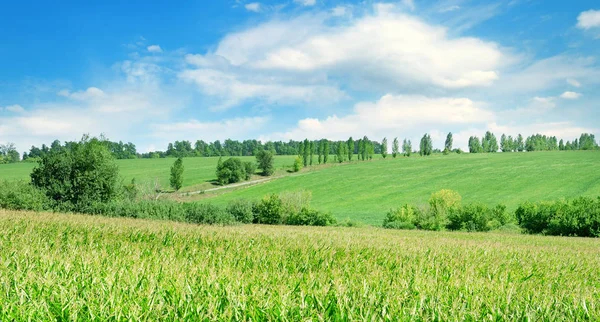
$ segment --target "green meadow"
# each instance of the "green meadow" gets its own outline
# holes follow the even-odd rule
[[[198,321],[232,320],[247,321],[387,321],[410,320],[433,321],[551,321],[600,320],[600,243],[599,239],[551,237],[489,233],[403,231],[374,228],[251,226],[201,226],[169,222],[73,215],[0,211],[0,320],[61,321],[73,320]]]
[[[514,211],[519,204],[526,201],[537,201],[600,195],[600,153],[583,151],[573,152],[559,152],[510,153],[446,155],[435,155],[428,157],[391,158],[333,166],[317,171],[310,171],[238,189],[220,191],[203,195],[202,200],[221,205],[237,198],[256,199],[268,194],[304,189],[312,192],[312,206],[317,209],[331,212],[340,220],[348,219],[360,221],[369,224],[380,225],[387,211],[407,203],[415,205],[426,205],[431,194],[442,189],[453,189],[463,197],[463,203],[479,202],[492,206],[500,203],[506,205],[509,211]]]
[[[427,157],[414,156],[382,159],[378,157],[371,161],[354,161],[350,163],[308,166],[298,173],[289,173],[295,156],[275,156],[276,172],[273,179],[258,184],[207,192],[204,194],[180,198],[184,201],[209,202],[218,205],[224,205],[235,199],[257,200],[268,194],[290,191],[307,190],[312,193],[312,206],[318,210],[329,211],[340,220],[348,219],[375,225],[380,225],[387,211],[407,203],[415,205],[425,205],[432,192],[450,188],[461,194],[464,203],[479,202],[492,206],[500,203],[506,205],[511,212],[522,202],[600,195],[600,153],[593,151],[558,151],[552,152],[431,155]],[[133,178],[139,183],[158,181],[163,189],[168,189],[169,169],[175,159],[136,159],[117,161],[121,176],[126,183]],[[211,182],[216,179],[215,170],[218,158],[184,158],[184,192],[218,188]],[[34,164],[21,163],[0,165],[0,179],[27,179]],[[244,161],[255,159],[252,157],[242,157]],[[257,175],[253,180],[264,178]]]

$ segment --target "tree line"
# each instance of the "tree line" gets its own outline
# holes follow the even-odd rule
[[[183,140],[168,144],[166,151],[156,151],[145,153],[138,153],[135,144],[130,142],[124,143],[122,141],[114,142],[102,137],[101,142],[116,159],[184,157],[248,156],[255,156],[261,151],[269,151],[274,155],[298,155],[303,166],[326,163],[332,159],[336,162],[352,161],[355,154],[359,160],[371,160],[374,154],[380,154],[385,158],[388,154],[388,142],[386,137],[380,142],[372,140],[365,136],[358,140],[353,140],[351,136],[347,141],[335,141],[324,139],[319,140],[287,141],[270,141],[263,143],[258,140],[248,140],[240,141],[228,139],[222,143],[218,140],[209,143],[199,139],[192,145],[191,141]],[[468,148],[470,153],[478,153],[538,151],[569,150],[591,150],[599,149],[594,134],[582,133],[580,137],[571,141],[557,140],[556,136],[549,136],[537,134],[524,138],[520,133],[515,137],[503,133],[499,142],[494,133],[488,131],[480,138],[472,135],[468,141]],[[14,144],[10,143],[0,146],[0,163],[12,163],[22,161],[35,162],[42,158],[50,152],[64,149],[71,150],[78,142],[69,141],[62,143],[58,140],[54,140],[49,146],[44,144],[40,147],[32,146],[29,151],[20,156]],[[401,145],[396,137],[392,144],[392,155],[395,159],[399,154],[401,149],[403,156],[409,156],[413,153],[419,153],[422,157],[435,153],[461,153],[461,149],[453,148],[453,133],[448,133],[443,150],[433,148],[431,136],[426,133],[420,140],[419,149],[414,151],[410,140],[404,139]],[[313,160],[313,156],[317,156],[317,160]]]

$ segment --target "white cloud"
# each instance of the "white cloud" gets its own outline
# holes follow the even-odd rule
[[[514,95],[518,93],[529,93],[564,86],[565,79],[577,79],[577,83],[584,81],[590,84],[600,82],[600,70],[596,66],[596,59],[592,57],[577,57],[562,55],[552,57],[540,60],[524,66],[515,66],[515,70],[504,72],[502,78],[495,84],[494,88],[495,94],[506,95]]]
[[[577,19],[578,21],[577,26],[578,28],[586,30],[592,28],[600,27],[600,10],[590,10],[580,13],[580,14]]]
[[[294,2],[304,6],[314,6],[316,4],[316,0],[294,0]]]
[[[414,0],[401,0],[401,3],[405,6],[411,10],[415,10],[415,7]]]
[[[339,100],[343,92],[336,88],[346,86],[385,92],[427,87],[447,89],[488,86],[494,83],[499,77],[499,69],[513,60],[495,43],[471,37],[450,37],[444,27],[429,24],[415,17],[403,13],[396,4],[380,4],[375,6],[374,12],[357,18],[352,18],[342,25],[332,25],[328,20],[334,15],[348,14],[345,7],[339,7],[330,12],[307,14],[283,21],[276,18],[251,28],[226,35],[214,50],[203,55],[189,55],[186,61],[198,68],[184,70],[178,74],[181,79],[194,82],[203,93],[223,100],[220,107],[230,107],[250,99],[257,99],[285,104],[285,98],[296,101],[303,95],[314,97],[324,94],[326,99],[333,92],[334,101]],[[232,85],[231,95],[227,89]]]
[[[453,6],[446,7],[439,10],[439,12],[443,13],[447,12],[451,12],[457,10],[461,9],[460,8],[460,6],[456,5],[451,5]]]
[[[568,80],[567,78],[567,83],[572,86],[576,87],[580,87],[581,85],[581,83],[575,79],[569,78]]]
[[[5,110],[9,112],[16,113],[22,113],[26,110],[20,105],[16,104],[15,105],[11,105],[4,107],[5,108],[0,107],[0,111]]]
[[[331,14],[336,17],[341,17],[350,14],[350,12],[349,8],[350,7],[338,5],[340,6],[337,6],[332,9],[331,10]]]
[[[66,97],[75,100],[83,101],[96,99],[101,98],[104,96],[104,92],[100,89],[95,87],[91,87],[83,91],[79,91],[71,93],[69,90],[62,90],[57,94],[60,96]]]
[[[269,121],[270,117],[244,117],[218,121],[206,122],[201,122],[196,119],[183,122],[156,124],[152,125],[153,132],[153,136],[157,137],[166,142],[177,140],[182,140],[186,139],[192,141],[201,138],[206,141],[223,140],[229,138],[242,140],[251,137],[252,133],[262,130],[263,126]]]
[[[392,135],[400,131],[406,135],[418,135],[418,133],[444,125],[451,127],[454,126],[474,124],[483,124],[495,120],[495,114],[483,107],[481,103],[474,102],[466,98],[430,98],[422,96],[409,96],[403,95],[397,96],[388,94],[375,102],[364,102],[356,104],[352,114],[341,117],[334,115],[322,120],[311,118],[300,120],[295,128],[288,132],[276,134],[275,137],[281,139],[299,139],[303,138],[316,139],[326,137],[330,139],[344,139],[352,135],[363,134],[376,138]]]
[[[157,53],[161,53],[162,51],[161,47],[158,45],[151,45],[147,47],[148,52]]]
[[[254,12],[259,12],[261,9],[261,4],[256,2],[252,2],[254,3],[249,3],[245,5],[246,10]]]
[[[578,99],[581,95],[580,93],[569,91],[567,91],[560,95],[561,98],[566,99]]]
[[[270,104],[311,103],[317,102],[324,104],[338,101],[344,98],[345,94],[334,86],[316,85],[302,85],[286,84],[280,80],[267,77],[262,79],[251,75],[246,75],[229,73],[218,70],[201,68],[193,70],[185,70],[178,75],[180,79],[196,84],[201,91],[208,95],[221,98],[221,103],[212,108],[216,110],[229,108],[248,100],[254,98],[260,99]]]

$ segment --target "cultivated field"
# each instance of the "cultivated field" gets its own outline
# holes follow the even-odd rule
[[[383,230],[375,228],[333,228],[257,226],[209,227],[158,221],[133,220],[72,215],[23,213],[0,210],[0,320],[217,320],[401,320],[409,318],[423,320],[600,320],[600,240],[594,239],[545,237],[540,236]]]
[[[464,203],[480,202],[493,206],[499,203],[506,205],[513,212],[520,203],[527,201],[553,200],[583,196],[600,196],[600,152],[561,152],[506,153],[461,155],[435,155],[428,157],[416,157],[380,160],[336,166],[298,176],[291,176],[228,192],[222,191],[201,196],[204,200],[221,205],[238,198],[257,199],[267,194],[304,189],[312,192],[312,206],[317,209],[331,212],[340,220],[348,218],[370,224],[380,225],[387,211],[407,203],[415,205],[425,205],[431,194],[442,189],[452,189],[461,194]]]
[[[256,200],[268,194],[305,189],[312,192],[312,205],[315,209],[332,212],[339,220],[349,219],[380,226],[387,210],[406,204],[425,205],[432,192],[450,188],[460,193],[465,203],[480,202],[493,206],[499,203],[505,204],[511,212],[522,202],[600,195],[600,153],[593,151],[559,151],[551,152],[444,155],[439,154],[428,157],[417,156],[382,159],[378,156],[373,161],[315,166],[304,169],[299,174],[288,174],[295,156],[275,156],[276,177],[283,176],[264,183],[231,189],[225,189],[181,199],[187,201],[209,202],[218,205],[226,205],[229,201],[240,198]],[[139,184],[152,181],[156,178],[164,189],[168,189],[169,169],[175,159],[117,160],[121,175],[126,183],[135,178]],[[204,190],[217,187],[210,182],[216,178],[215,169],[218,158],[185,158],[184,191]],[[17,164],[0,165],[0,179],[28,179],[33,164],[21,163]],[[254,160],[254,157],[243,157],[243,161]]]

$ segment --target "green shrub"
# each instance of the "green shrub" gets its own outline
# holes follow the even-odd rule
[[[108,202],[114,199],[119,194],[119,188],[117,184],[118,170],[114,158],[101,140],[84,136],[79,143],[74,143],[70,149],[52,150],[41,159],[38,165],[31,173],[32,183],[37,187],[42,189],[48,197],[58,202],[66,202],[74,204],[99,201]]]
[[[264,224],[276,225],[284,223],[283,212],[283,206],[282,201],[277,194],[272,194],[267,196],[266,196],[254,206],[253,212],[254,212],[255,223]]]
[[[254,220],[253,208],[254,206],[252,202],[245,200],[239,199],[241,200],[235,200],[229,203],[226,209],[228,213],[230,213],[238,222],[245,223],[252,223]]]
[[[284,218],[292,214],[299,213],[303,208],[310,209],[310,202],[312,198],[312,192],[305,190],[299,190],[297,191],[285,191],[278,194],[280,201],[281,199],[283,216]]]
[[[384,228],[397,229],[412,229],[416,228],[415,223],[417,219],[416,215],[419,210],[414,207],[407,204],[395,210],[390,210],[387,214],[384,220],[383,225]]]
[[[438,231],[444,229],[448,223],[448,214],[460,207],[461,197],[457,192],[448,189],[444,189],[430,195],[429,203],[430,207],[429,211],[423,212],[417,220],[417,226],[422,229]]]
[[[255,162],[245,161],[247,162],[243,162],[244,167],[245,171],[245,180],[249,180],[256,172],[257,168],[257,166]]]
[[[40,211],[52,209],[52,201],[47,197],[43,191],[24,181],[0,181],[0,208],[14,210],[19,210]]]
[[[185,209],[187,222],[191,223],[202,224],[231,224],[235,222],[235,218],[230,213],[225,211],[218,207],[208,204],[187,203],[183,203]]]
[[[322,212],[306,208],[303,208],[298,212],[290,214],[287,218],[286,224],[290,225],[311,226],[328,226],[336,224],[336,220],[331,213],[327,212]]]
[[[521,227],[528,233],[539,233],[551,235],[576,236],[587,237],[600,237],[600,198],[594,199],[587,197],[581,197],[570,201],[541,202],[535,203],[527,202],[519,206],[516,212],[516,217]]]
[[[274,158],[273,153],[267,150],[260,150],[256,155],[257,162],[258,164],[258,168],[262,170],[262,174],[265,176],[271,176],[275,171],[274,162]]]
[[[218,182],[222,185],[239,182],[246,179],[246,167],[243,163],[240,158],[230,158],[223,162],[218,164],[216,173]]]
[[[294,160],[293,168],[293,172],[299,172],[301,169],[303,165],[303,161],[302,158],[298,157]]]

